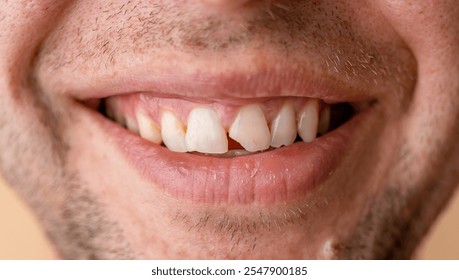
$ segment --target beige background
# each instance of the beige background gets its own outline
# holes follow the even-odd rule
[[[20,200],[14,192],[3,183],[0,178],[0,259],[54,259],[55,255],[51,247],[34,216]],[[459,223],[457,218],[459,214],[459,192],[456,192],[455,198],[449,205],[447,210],[443,213],[418,253],[418,258],[423,259],[459,259]]]

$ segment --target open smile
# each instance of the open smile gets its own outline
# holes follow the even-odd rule
[[[299,74],[288,76],[277,76],[255,75],[245,79],[240,75],[184,79],[166,79],[152,83],[130,82],[130,88],[114,86],[99,89],[95,95],[87,96],[84,101],[100,112],[96,117],[110,138],[114,140],[132,165],[144,179],[176,198],[211,204],[232,203],[240,204],[285,202],[300,199],[311,193],[333,173],[345,155],[354,133],[374,102],[357,94],[344,95],[330,86],[304,80]]]

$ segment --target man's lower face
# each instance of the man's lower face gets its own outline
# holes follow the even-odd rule
[[[458,9],[454,1],[439,3],[396,3],[389,1],[181,1],[55,1],[11,1],[0,5],[0,67],[1,113],[0,120],[0,167],[3,175],[35,210],[62,258],[255,258],[259,259],[312,258],[411,258],[415,248],[458,184],[458,138],[459,66]]]

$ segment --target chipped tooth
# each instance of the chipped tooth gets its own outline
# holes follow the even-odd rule
[[[185,142],[185,127],[178,117],[171,111],[166,110],[162,112],[161,123],[161,136],[164,143],[169,150],[177,152],[186,152],[187,150]]]
[[[299,113],[298,129],[298,133],[304,142],[311,142],[316,138],[318,126],[319,108],[319,99],[308,99],[301,109]]]
[[[137,134],[139,133],[139,127],[136,119],[130,118],[132,117],[127,117],[126,120],[126,126],[128,129],[129,130]]]
[[[221,123],[219,118],[213,109],[206,107],[195,107],[190,113],[188,119],[187,130],[185,138],[186,147],[189,152],[195,151],[203,153],[214,154],[222,154],[228,152],[228,139],[224,128]]]
[[[140,110],[139,110],[137,111],[136,112],[136,116],[139,127],[139,132],[141,137],[154,143],[159,145],[162,143],[161,132],[158,126],[147,114]]]
[[[324,104],[324,106],[320,112],[318,130],[318,132],[322,135],[328,132],[330,124],[331,110],[331,109],[330,105],[326,104]]]
[[[229,136],[238,142],[248,151],[253,152],[268,149],[271,143],[270,132],[263,112],[259,105],[255,104],[252,104],[241,107],[229,130]]]
[[[276,148],[280,147],[284,145],[286,146],[292,144],[295,140],[297,135],[297,131],[295,115],[295,110],[293,106],[290,102],[286,102],[283,106],[271,124],[271,146]]]

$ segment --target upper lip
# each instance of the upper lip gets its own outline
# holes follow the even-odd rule
[[[166,69],[142,72],[128,71],[110,78],[98,78],[96,83],[81,83],[89,85],[70,90],[71,95],[80,100],[98,99],[125,94],[142,93],[171,98],[184,98],[199,101],[200,99],[218,101],[257,98],[272,98],[286,96],[318,98],[328,103],[357,102],[367,102],[375,98],[368,91],[351,86],[331,75],[317,72],[305,67],[277,67],[272,69],[266,68],[248,73],[242,69],[220,72],[203,72],[185,73],[177,69]]]

